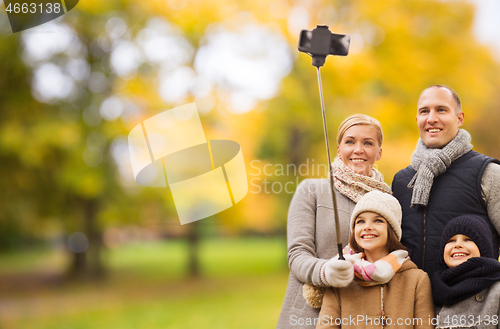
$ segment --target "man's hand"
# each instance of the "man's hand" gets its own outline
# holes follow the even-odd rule
[[[350,284],[353,279],[354,275],[354,271],[353,264],[358,257],[355,255],[344,255],[345,260],[339,260],[337,256],[331,259],[323,266],[324,276],[326,283],[333,287],[344,287]]]

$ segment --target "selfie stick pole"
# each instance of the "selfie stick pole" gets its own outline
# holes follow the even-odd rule
[[[347,56],[350,42],[350,36],[339,34],[332,34],[327,25],[319,25],[311,31],[302,30],[300,36],[298,50],[312,56],[312,65],[316,67],[317,71],[322,113],[324,130],[329,168],[330,187],[331,191],[333,206],[339,259],[343,260],[342,243],[337,205],[336,195],[334,185],[333,167],[330,156],[329,142],[324,104],[320,71],[320,67],[324,65],[327,55]]]
[[[331,193],[332,197],[334,214],[336,234],[338,245],[338,254],[340,260],[344,260],[342,249],[342,241],[340,232],[340,228],[338,210],[335,191],[334,184],[333,169],[331,160],[327,127],[325,111],[321,80],[320,67],[316,66],[317,70],[319,90],[321,103],[323,122],[325,139],[326,143],[327,154],[329,166],[329,173]]]

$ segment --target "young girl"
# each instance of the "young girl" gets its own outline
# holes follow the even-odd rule
[[[500,263],[495,259],[492,241],[491,232],[485,220],[480,217],[471,215],[465,215],[453,219],[447,224],[442,234],[440,249],[440,262],[447,265],[448,269],[434,273],[432,281],[434,300],[438,307],[438,318],[437,328],[499,328],[500,276]]]
[[[364,195],[356,205],[351,217],[351,229],[350,244],[352,251],[358,253],[354,265],[354,281],[344,288],[327,288],[324,297],[316,328],[382,328],[386,327],[399,328],[435,328],[431,323],[434,313],[430,282],[426,273],[419,269],[409,258],[404,246],[400,243],[401,235],[401,208],[397,200],[391,195],[377,191],[373,191]]]

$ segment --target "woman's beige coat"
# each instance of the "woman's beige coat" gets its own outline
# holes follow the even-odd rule
[[[332,200],[329,179],[306,179],[299,185],[290,205],[288,216],[287,232],[288,254],[288,261],[290,272],[288,285],[277,328],[281,329],[292,328],[314,328],[319,311],[308,305],[302,295],[303,282],[319,286],[324,286],[320,280],[320,269],[323,264],[338,253]],[[350,215],[354,209],[355,203],[336,190],[336,197],[340,222],[342,241],[343,247],[348,243]]]
[[[434,309],[430,281],[427,274],[419,268],[408,258],[389,282],[383,286],[383,307],[387,323],[383,328],[433,328],[431,320],[434,316]],[[354,281],[345,288],[328,288],[325,293],[321,310],[319,316],[317,328],[325,329],[330,328],[354,328],[358,329],[369,328],[382,328],[380,321],[382,308],[382,285],[363,287]]]

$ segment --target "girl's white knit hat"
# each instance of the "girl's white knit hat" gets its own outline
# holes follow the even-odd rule
[[[391,195],[377,190],[373,190],[365,194],[358,202],[355,207],[351,216],[350,226],[353,231],[356,217],[363,212],[373,212],[379,214],[387,221],[394,231],[398,239],[401,240],[402,231],[401,229],[402,209],[397,199]]]

